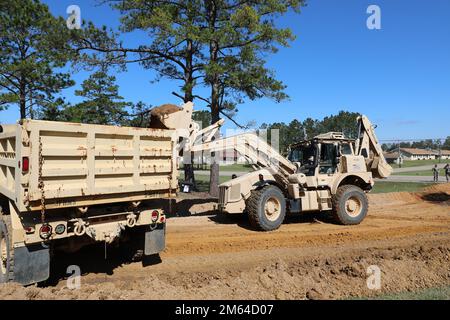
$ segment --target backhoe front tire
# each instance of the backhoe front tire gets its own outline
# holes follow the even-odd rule
[[[0,283],[6,283],[14,280],[13,272],[14,258],[14,249],[12,245],[12,234],[11,219],[9,215],[0,215]]]
[[[340,187],[339,187],[336,193],[332,198],[333,204],[333,208],[332,212],[333,216],[337,223],[344,225],[355,225],[361,223],[366,216],[368,212],[368,199],[366,193],[360,188],[356,186],[352,185],[345,185]]]
[[[270,231],[278,229],[284,220],[286,211],[286,204],[285,197],[281,190],[275,186],[269,185],[260,189],[252,191],[251,195],[247,201],[246,206],[250,222],[253,227],[259,230],[266,231]]]

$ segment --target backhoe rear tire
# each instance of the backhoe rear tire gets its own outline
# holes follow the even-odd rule
[[[286,204],[285,197],[281,190],[277,187],[272,185],[268,185],[260,189],[252,191],[251,196],[247,199],[246,207],[251,225],[258,230],[267,231],[278,229],[284,220],[286,211]]]
[[[12,234],[11,217],[8,215],[2,215],[0,212],[0,283],[6,283],[14,280],[13,265],[14,267],[14,249],[12,243]]]
[[[360,188],[356,186],[352,185],[345,185],[340,187],[339,187],[336,193],[332,198],[333,206],[332,214],[337,223],[344,225],[355,225],[361,223],[366,216],[368,212],[368,199],[366,193]]]

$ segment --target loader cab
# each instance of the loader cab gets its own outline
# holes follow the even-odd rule
[[[322,175],[332,175],[338,172],[340,160],[343,155],[354,155],[353,146],[350,140],[343,138],[331,139],[324,139],[314,138],[314,139],[291,145],[288,157],[289,160],[297,164],[299,173],[303,173],[307,176]]]
[[[317,143],[313,141],[306,141],[290,146],[288,158],[289,160],[297,165],[299,173],[303,173],[307,176],[315,176],[315,170],[318,165],[319,153],[319,149]]]
[[[320,150],[319,171],[318,173],[321,174],[332,175],[338,172],[340,162],[342,156],[352,156],[354,153],[352,144],[350,140],[345,139],[340,139],[338,140],[328,140],[318,141],[318,145]]]

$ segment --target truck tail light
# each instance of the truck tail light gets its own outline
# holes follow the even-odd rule
[[[52,228],[51,225],[47,224],[43,224],[40,229],[39,234],[42,239],[47,239],[51,236],[52,232]]]
[[[154,224],[158,219],[159,217],[159,212],[157,210],[153,210],[151,214],[151,219]]]
[[[22,171],[23,173],[27,173],[29,170],[29,157],[23,157],[22,160]]]
[[[35,229],[33,227],[27,226],[29,227],[25,227],[24,229],[26,233],[27,234],[31,234],[35,232]]]
[[[162,223],[166,222],[165,221],[165,216],[163,215],[161,215],[159,222]]]

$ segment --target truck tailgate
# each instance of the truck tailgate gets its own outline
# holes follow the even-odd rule
[[[164,196],[174,192],[177,186],[177,177],[174,148],[173,130],[150,129],[29,120],[24,120],[21,125],[17,125],[13,136],[9,127],[9,139],[6,134],[0,134],[1,147],[0,155],[8,152],[8,162],[0,161],[0,181],[5,181],[10,186],[8,195],[20,207],[24,206],[31,210],[39,209],[43,191],[47,208],[55,208],[81,206],[113,202],[144,200]],[[29,158],[29,170],[24,173],[20,166],[25,156]],[[39,186],[40,178],[43,182],[43,190]]]

